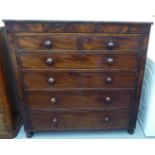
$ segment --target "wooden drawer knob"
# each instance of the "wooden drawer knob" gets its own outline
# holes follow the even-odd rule
[[[105,99],[105,103],[108,104],[110,104],[111,103],[111,99],[108,95]]]
[[[104,121],[105,123],[109,123],[111,119],[110,116],[109,117],[108,115],[104,117]]]
[[[110,65],[114,63],[114,59],[112,57],[108,57],[106,60],[107,64]]]
[[[107,44],[107,49],[111,50],[115,47],[115,43],[111,41],[110,40]]]
[[[52,46],[52,41],[50,40],[45,40],[44,45],[45,48],[51,48]]]
[[[59,120],[58,119],[57,117],[53,117],[51,121],[51,124],[54,126],[58,125]]]
[[[51,76],[48,80],[48,83],[51,85],[53,85],[55,82],[54,78],[52,77]]]
[[[53,65],[54,63],[54,59],[52,58],[47,58],[46,60],[46,64],[49,65]]]
[[[107,77],[106,79],[106,83],[110,84],[111,82],[112,84],[112,80],[113,81],[111,77]]]
[[[56,98],[54,97],[52,97],[49,99],[52,104],[56,104]]]

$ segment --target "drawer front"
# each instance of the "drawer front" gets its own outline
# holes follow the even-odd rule
[[[108,50],[139,50],[140,46],[140,38],[132,37],[126,37],[128,36],[120,37],[109,37],[111,36],[105,37],[93,37],[89,36],[91,37],[84,37],[83,42],[83,49],[91,50],[95,49],[99,50],[103,49],[104,50],[110,49]]]
[[[92,72],[66,71],[52,71],[48,72],[23,72],[24,82],[25,88],[30,89],[45,89],[64,88],[134,88],[136,79],[135,73],[131,72],[118,72],[114,73],[96,72]]]
[[[44,50],[45,49],[50,50],[48,49],[55,50],[70,50],[77,49],[94,50],[92,49],[101,50],[139,50],[140,46],[140,38],[138,37],[118,36],[117,37],[113,36],[79,36],[79,37],[72,35],[66,36],[62,35],[58,36],[43,36],[36,35],[38,36],[17,36],[16,38],[17,44],[17,48],[20,49]],[[79,40],[80,38],[80,42]]]
[[[20,62],[22,70],[23,69],[136,69],[137,67],[138,58],[136,53],[124,54],[85,54],[87,53],[79,54],[53,54],[54,53],[50,54],[51,53],[46,54],[40,53],[41,54],[23,53],[19,55],[20,59]]]
[[[75,130],[79,129],[83,130],[96,129],[121,129],[126,128],[129,126],[130,120],[130,116],[128,111],[101,111],[99,112],[78,112],[72,113],[74,112],[69,113],[65,112],[66,113],[61,112],[57,113],[47,113],[49,112],[43,113],[37,113],[39,114],[33,113],[30,116],[32,130]]]
[[[48,49],[46,50],[51,49],[78,49],[77,44],[77,37],[75,36],[45,36],[18,36],[20,37],[16,37],[17,44],[17,48],[22,49]]]
[[[129,108],[134,102],[135,97],[133,92],[123,92],[119,91],[115,92],[99,91],[100,90],[96,91],[61,91],[41,92],[27,92],[26,99],[25,103],[26,102],[31,110],[35,110],[52,109],[52,110],[57,109],[63,109],[90,108],[116,108],[114,107],[121,108]]]

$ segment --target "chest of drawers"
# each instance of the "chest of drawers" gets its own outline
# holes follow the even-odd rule
[[[144,70],[146,57],[149,34],[151,23],[134,23],[112,22],[89,22],[33,21],[5,21],[7,38],[10,50],[9,51],[16,78],[16,82],[18,89],[23,117],[25,130],[27,134],[27,137],[31,137],[34,132],[69,130],[101,130],[126,129],[132,134],[134,130],[136,122]]]

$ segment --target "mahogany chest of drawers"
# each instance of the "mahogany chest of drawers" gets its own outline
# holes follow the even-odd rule
[[[146,57],[149,34],[151,23],[107,22],[79,22],[47,21],[13,21],[5,21],[7,38],[10,50],[9,51],[10,56],[16,78],[16,84],[18,88],[25,130],[28,138],[32,136],[34,132],[45,131],[85,130],[101,130],[126,129],[131,135],[135,127],[137,116]]]
[[[13,87],[14,83],[14,80],[11,72],[12,70],[9,62],[9,58],[7,54],[7,50],[5,40],[5,29],[6,28],[2,27],[0,29],[0,139],[3,138],[14,138],[17,134],[21,126],[21,118],[18,106],[18,100],[17,95],[15,92],[15,88]]]

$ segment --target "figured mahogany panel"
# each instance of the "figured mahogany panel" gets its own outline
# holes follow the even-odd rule
[[[17,43],[19,45],[17,45],[19,49],[48,49],[46,50],[51,49],[76,49],[78,48],[77,43],[77,37],[75,36],[60,36],[62,37],[56,36],[32,36],[30,37],[26,36],[22,36],[20,37],[16,37]],[[46,46],[46,42],[49,42],[47,41],[51,42],[51,46]]]
[[[90,50],[96,49],[99,50],[109,50],[108,45],[111,42],[115,43],[114,44],[113,50],[139,50],[140,46],[140,39],[139,37],[135,37],[119,36],[115,37],[110,35],[108,36],[86,36],[80,37],[79,35],[81,42],[80,48],[78,45],[78,36],[74,35],[63,35],[59,36],[41,35],[36,35],[36,37],[35,34],[32,36],[16,36],[17,44],[17,48],[21,49],[42,50],[49,50],[47,49],[54,50],[63,50],[80,49],[78,48]],[[50,46],[46,46],[46,44],[48,41],[51,45]]]
[[[58,53],[60,54],[52,53],[28,53],[24,52],[26,53],[19,54],[20,64],[21,64],[20,68],[23,69],[108,69],[106,70],[115,69],[137,69],[138,65],[138,55],[135,53],[130,52],[125,54],[118,54],[120,53],[115,54],[111,53],[107,54],[101,53],[100,54],[94,53],[68,53]]]
[[[31,110],[46,110],[65,109],[76,109],[81,108],[85,109],[90,108],[109,108],[107,109],[114,108],[130,108],[134,103],[134,101],[135,97],[134,92],[128,91],[130,92],[120,91],[98,91],[100,90],[92,91],[79,91],[75,90],[77,91],[60,91],[32,92],[27,92],[26,99],[25,101],[28,105]]]
[[[130,112],[128,111],[111,111],[106,110],[108,111],[103,111],[93,112],[95,111],[87,112],[74,112],[76,113],[70,112],[71,113],[67,112],[66,113],[60,112],[56,112],[52,113],[48,112],[44,113],[34,113],[30,114],[30,118],[32,129],[33,130],[40,130],[38,131],[45,130],[92,130],[96,129],[95,130],[101,129],[99,130],[108,129],[120,129],[126,128],[129,126],[130,120]]]
[[[94,49],[100,50],[102,49],[109,49],[110,47],[108,48],[108,44],[111,43],[113,43],[114,44],[111,50],[139,50],[140,46],[140,38],[132,37],[125,37],[127,36],[122,37],[116,36],[118,37],[114,37],[108,36],[104,37],[98,36],[96,37],[92,36],[94,37],[88,36],[90,37],[84,37],[83,40],[83,49],[93,50]]]
[[[40,33],[44,32],[53,33],[118,33],[122,34],[129,33],[145,33],[149,32],[150,24],[152,23],[148,23],[128,22],[82,22],[62,21],[18,21],[8,21],[6,20],[5,22],[7,30],[7,32],[21,32]]]
[[[128,72],[118,72],[114,73],[102,72],[96,72],[90,71],[92,72],[66,71],[50,71],[45,72],[23,72],[24,81],[24,85],[25,89],[46,89],[65,88],[135,88],[136,80],[136,73]]]

